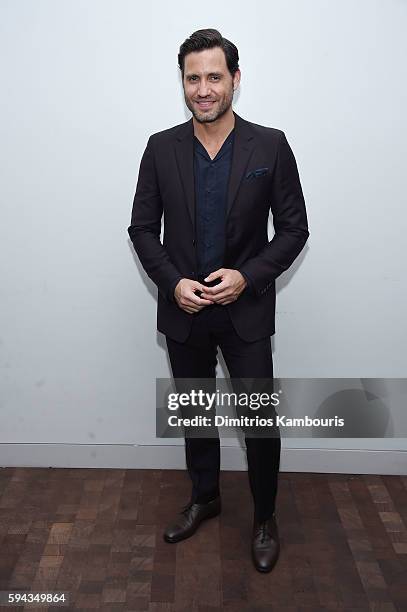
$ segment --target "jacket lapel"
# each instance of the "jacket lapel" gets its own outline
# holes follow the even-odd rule
[[[187,205],[190,215],[193,229],[195,233],[195,196],[194,173],[194,140],[193,123],[192,118],[180,126],[176,139],[175,150],[177,163]]]
[[[235,200],[243,177],[254,149],[254,140],[250,124],[235,113],[235,134],[229,182],[227,204],[226,215],[228,215]]]
[[[254,150],[254,139],[250,124],[235,113],[235,132],[231,168],[229,180],[226,210],[226,215],[228,215],[235,200],[243,177],[252,154]],[[194,139],[193,123],[192,118],[190,120],[181,125],[176,136],[175,151],[178,168],[192,225],[195,232],[195,196],[194,173]]]

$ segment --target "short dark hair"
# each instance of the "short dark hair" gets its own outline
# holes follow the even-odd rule
[[[189,38],[184,41],[180,47],[178,57],[178,64],[184,77],[184,63],[185,57],[188,53],[200,51],[211,48],[220,47],[224,52],[228,69],[233,78],[233,76],[239,68],[239,60],[238,49],[233,43],[222,36],[218,30],[214,29],[203,29],[195,31]]]

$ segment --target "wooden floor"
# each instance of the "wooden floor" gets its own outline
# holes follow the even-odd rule
[[[162,529],[189,498],[190,487],[186,472],[170,470],[38,469],[4,468],[0,470],[0,590],[63,591],[70,595],[69,610],[183,611],[276,612],[329,610],[407,612],[407,477],[280,473],[277,512],[282,547],[279,562],[270,574],[260,574],[251,566],[250,551],[252,505],[246,472],[221,472],[222,515],[203,524],[193,537],[177,544],[166,544],[162,538]],[[0,611],[60,609],[56,607],[0,607]]]

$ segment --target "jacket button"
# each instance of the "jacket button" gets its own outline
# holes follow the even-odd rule
[[[193,246],[194,245],[195,247],[196,242],[194,238],[192,241]]]

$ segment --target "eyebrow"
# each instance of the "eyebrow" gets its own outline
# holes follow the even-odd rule
[[[223,73],[221,72],[211,72],[206,74],[208,75],[206,76],[222,76]],[[194,73],[187,73],[185,74],[186,78],[188,78],[192,76],[197,76],[199,77],[201,75]]]

